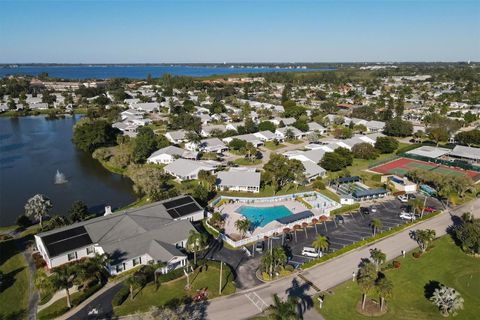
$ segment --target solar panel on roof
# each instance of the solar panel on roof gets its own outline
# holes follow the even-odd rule
[[[184,216],[192,213],[196,211],[203,210],[195,203],[191,203],[180,207],[175,208],[175,210],[181,215],[179,216]]]
[[[300,220],[314,216],[312,215],[314,214],[310,211],[304,211],[299,213],[291,215],[289,215],[275,220],[283,224],[289,224],[294,222]]]
[[[180,217],[180,216],[175,209],[171,209],[167,210],[167,211],[172,218],[176,218]]]
[[[55,233],[42,237],[42,239],[43,243],[47,245],[47,244],[59,241],[64,239],[73,237],[77,236],[81,234],[85,234],[86,232],[86,228],[85,230],[84,226],[80,226],[74,228],[62,231]]]
[[[74,237],[48,244],[46,247],[51,257],[54,257],[67,252],[90,245],[92,242],[90,236],[86,233],[84,234],[78,235]]]
[[[185,197],[163,203],[166,209],[169,209],[186,204],[194,202],[192,201],[194,200],[190,197],[187,196]]]

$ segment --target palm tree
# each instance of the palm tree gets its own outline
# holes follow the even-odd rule
[[[236,221],[235,221],[234,225],[235,227],[241,234],[242,239],[243,239],[247,231],[249,230],[251,223],[247,218],[243,218],[245,219],[240,219]]]
[[[371,220],[370,225],[372,227],[373,231],[373,236],[375,236],[378,229],[380,229],[382,227],[382,223],[380,219],[375,218]]]
[[[377,278],[377,273],[375,267],[371,262],[367,262],[362,265],[359,269],[357,273],[357,282],[361,289],[362,293],[362,310],[364,310],[367,295],[373,290],[375,286],[375,282]]]
[[[207,244],[207,237],[205,234],[197,232],[194,230],[190,230],[189,237],[188,236],[186,247],[189,252],[193,252],[194,256],[194,263],[196,266],[196,257],[197,253],[205,248]]]
[[[319,220],[315,218],[312,219],[312,225],[313,223],[316,233],[317,235],[318,233],[317,225],[319,222]]]
[[[279,298],[277,294],[273,294],[273,304],[269,308],[271,313],[268,318],[274,320],[295,320],[299,318],[296,310],[297,306],[297,300],[293,297],[288,297],[285,301]]]
[[[134,288],[138,287],[141,285],[141,281],[140,278],[134,275],[132,275],[125,280],[124,284],[129,287],[130,295],[130,299],[133,300],[133,296]]]
[[[387,279],[384,275],[383,277],[379,277],[376,282],[376,288],[378,293],[380,297],[380,310],[383,311],[385,299],[388,298],[392,297],[393,293],[393,282],[389,279]]]
[[[303,228],[305,232],[306,240],[308,237],[307,230],[308,224],[307,222],[303,222],[302,225]]]
[[[413,211],[414,215],[415,214],[418,212],[422,212],[423,206],[423,201],[417,197],[418,198],[413,199],[409,201],[409,205],[412,207]]]
[[[53,287],[57,290],[65,289],[67,300],[67,307],[70,309],[72,306],[71,305],[69,288],[73,285],[77,272],[77,268],[73,265],[65,264],[65,265],[58,267],[53,270],[51,278]]]
[[[375,249],[370,249],[370,257],[372,260],[376,268],[377,273],[378,272],[381,264],[386,262],[386,254],[381,251],[380,249],[374,248]]]
[[[89,280],[95,278],[99,284],[101,283],[108,261],[106,254],[96,254],[94,257],[88,258],[82,262],[79,266],[78,275],[85,280]]]
[[[328,249],[329,245],[328,240],[326,236],[318,235],[314,241],[312,242],[312,246],[320,252],[320,251],[324,251]]]
[[[48,212],[53,206],[50,199],[41,194],[35,194],[32,198],[28,199],[27,203],[25,205],[25,215],[35,220],[39,221],[40,228],[43,228],[43,219],[48,216]]]
[[[423,230],[418,229],[414,231],[412,230],[410,233],[410,237],[417,242],[421,251],[424,252],[427,250],[429,244],[435,239],[436,233],[435,231],[431,229],[427,229]]]

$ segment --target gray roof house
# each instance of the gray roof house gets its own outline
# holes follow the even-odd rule
[[[203,127],[202,125],[201,134],[202,136],[207,137],[211,135],[212,131],[217,131],[224,132],[227,130],[225,126],[223,125],[204,125]]]
[[[180,196],[132,209],[116,213],[109,213],[104,216],[88,220],[35,235],[36,247],[46,262],[49,268],[54,268],[63,264],[99,254],[106,254],[110,260],[108,268],[110,274],[114,275],[131,269],[138,265],[150,262],[164,262],[168,265],[161,271],[166,272],[173,269],[185,266],[187,257],[180,249],[185,246],[189,232],[195,230],[191,222],[203,219],[204,211],[191,196]]]
[[[265,141],[272,141],[276,139],[276,135],[270,131],[268,130],[264,130],[266,131],[260,131],[252,134],[254,135],[260,139],[260,140]]]
[[[298,139],[303,137],[305,134],[305,133],[294,127],[288,126],[280,128],[278,128],[276,129],[275,134],[277,138],[282,140],[287,138],[287,132],[290,130],[292,133],[294,138]]]
[[[218,172],[217,177],[216,185],[218,190],[225,190],[234,191],[249,192],[258,193],[260,188],[260,178],[261,174],[259,172],[243,170],[243,171],[237,169],[237,170],[224,171]]]
[[[224,142],[229,143],[234,139],[237,139],[252,143],[255,146],[253,147],[258,147],[264,144],[262,139],[261,139],[257,136],[253,134],[245,134],[243,135],[234,136],[228,137],[223,139]]]
[[[218,167],[219,163],[214,161],[197,161],[185,159],[176,159],[176,160],[164,167],[164,171],[169,174],[175,177],[177,180],[182,181],[188,180],[197,179],[199,171],[203,170],[204,171],[213,172]]]
[[[315,163],[311,161],[303,161],[302,164],[303,164],[305,169],[304,171],[305,177],[307,181],[311,181],[316,178],[319,177],[324,177],[326,174],[326,170],[321,167]]]
[[[309,122],[308,125],[309,131],[312,132],[317,132],[321,134],[324,134],[326,132],[326,128],[325,128],[321,125],[316,122]]]

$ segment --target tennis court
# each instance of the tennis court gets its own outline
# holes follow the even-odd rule
[[[400,158],[393,161],[370,168],[370,170],[377,173],[386,174],[393,174],[403,176],[409,171],[416,169],[421,169],[429,171],[443,175],[449,175],[460,176],[465,175],[470,177],[476,182],[480,177],[480,173],[475,171],[468,170],[464,170],[459,168],[453,167],[448,167],[443,165],[439,165],[432,163],[406,158]]]

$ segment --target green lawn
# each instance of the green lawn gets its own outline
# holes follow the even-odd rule
[[[173,299],[180,299],[188,295],[194,295],[197,289],[208,288],[208,297],[213,298],[218,296],[219,286],[219,280],[220,268],[218,263],[210,262],[207,270],[204,269],[202,273],[198,268],[190,278],[192,288],[190,292],[185,291],[184,287],[188,283],[185,277],[166,283],[161,284],[157,291],[156,286],[152,283],[144,287],[140,292],[136,293],[134,300],[127,299],[121,306],[115,307],[114,314],[120,316],[130,314],[137,312],[146,312],[153,306],[161,307]],[[222,286],[223,288],[222,295],[228,295],[235,292],[235,287],[232,282],[233,276],[228,266],[224,265],[222,274]]]
[[[419,259],[415,259],[408,253],[406,258],[400,258],[401,268],[397,270],[388,270],[385,275],[394,282],[394,290],[393,297],[387,303],[389,311],[377,319],[442,319],[437,309],[424,295],[424,286],[430,281],[437,281],[458,290],[464,299],[464,308],[454,319],[462,320],[477,319],[480,312],[480,264],[478,258],[467,256],[455,245],[449,236],[445,236],[434,242],[434,248]],[[333,294],[325,297],[323,309],[319,310],[317,304],[316,307],[325,319],[345,320],[364,319],[370,319],[357,313],[355,307],[361,296],[358,284],[348,281],[333,289]]]
[[[235,159],[234,162],[236,164],[246,166],[253,165],[257,165],[261,163],[261,159],[255,159],[241,158],[237,158],[239,159]]]
[[[280,144],[276,144],[272,141],[267,141],[266,143],[265,141],[264,147],[273,151],[282,148],[286,146],[286,145],[279,143]]]
[[[28,269],[24,258],[21,252],[18,252],[15,243],[16,240],[0,241],[0,269],[3,273],[6,279],[3,282],[0,289],[0,319],[20,319],[24,318],[28,302]]]

